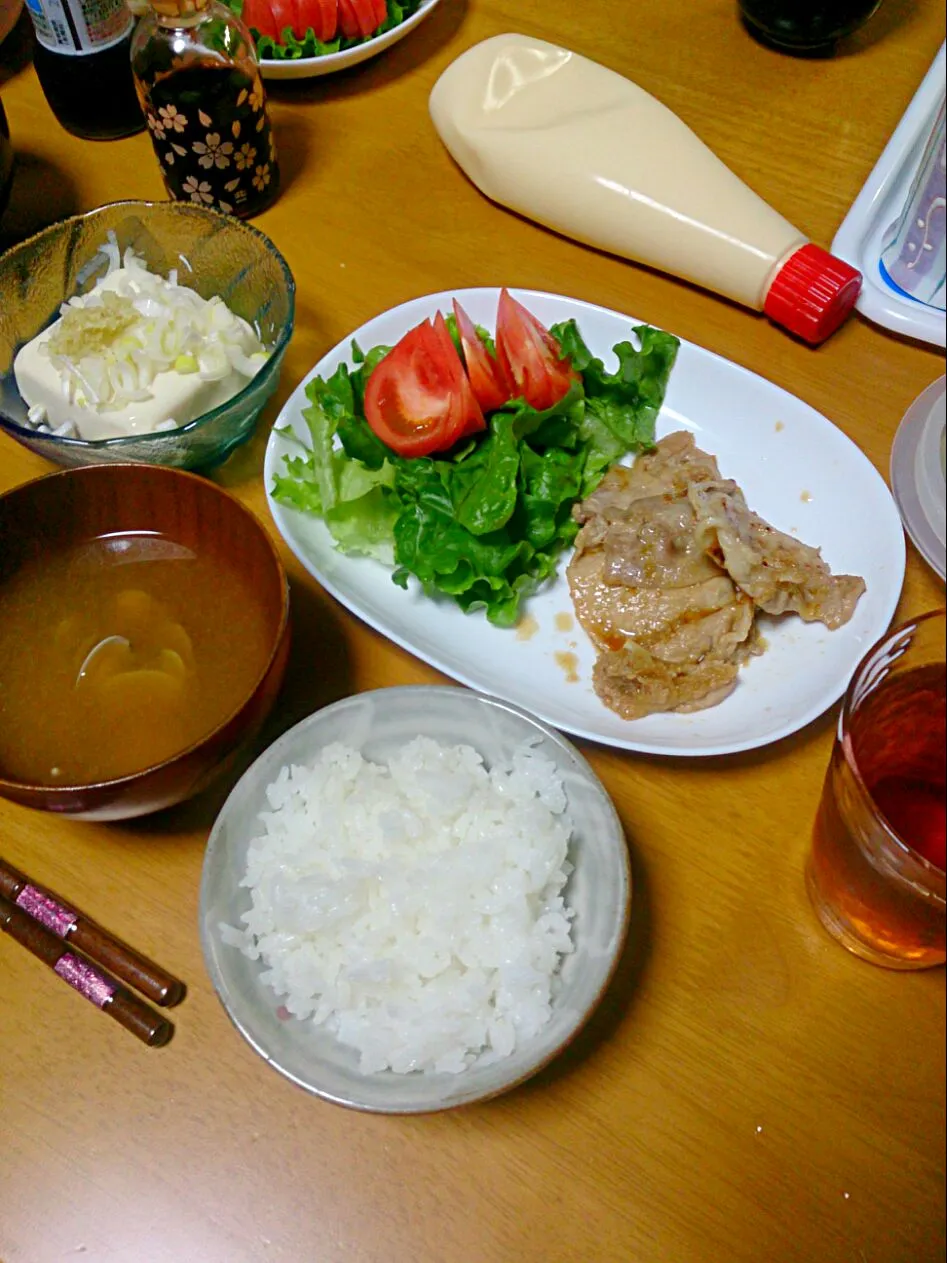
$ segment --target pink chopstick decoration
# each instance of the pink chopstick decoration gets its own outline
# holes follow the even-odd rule
[[[118,1022],[148,1046],[158,1047],[167,1043],[173,1035],[174,1026],[164,1015],[157,1012],[105,970],[66,946],[64,940],[11,899],[0,893],[0,930],[23,946],[46,965],[79,994]]]
[[[98,1007],[103,1008],[115,995],[116,989],[93,967],[70,953],[64,953],[53,967],[54,971],[78,992]]]
[[[184,983],[79,912],[71,908],[52,891],[33,883],[27,876],[0,858],[0,930],[21,944],[76,991],[150,1047],[161,1047],[173,1037],[174,1025],[135,994],[135,989],[158,1005],[176,1005],[185,995]]]
[[[185,988],[183,983],[154,962],[143,956],[78,910],[71,907],[54,892],[34,882],[0,857],[0,895],[44,929],[93,962],[110,976],[114,975],[118,981],[137,990],[155,1004],[169,1006],[178,1003],[184,996]]]
[[[25,885],[14,901],[19,906],[37,921],[59,937],[64,938],[77,927],[77,914],[31,885]]]

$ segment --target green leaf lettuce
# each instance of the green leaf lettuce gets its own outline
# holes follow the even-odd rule
[[[573,319],[551,329],[582,378],[554,408],[539,412],[519,398],[489,416],[487,432],[447,453],[407,460],[392,451],[369,428],[362,409],[365,382],[387,347],[374,348],[365,355],[353,344],[352,369],[342,365],[328,379],[314,378],[307,386],[308,406],[304,411],[312,447],[284,458],[285,471],[274,479],[273,498],[297,510],[323,518],[340,550],[371,556],[394,566],[393,581],[404,587],[412,574],[429,594],[450,597],[468,612],[482,608],[493,624],[510,627],[517,621],[522,600],[555,572],[560,555],[577,535],[571,507],[595,488],[605,471],[621,457],[653,446],[655,424],[678,347],[677,338],[645,325],[633,329],[639,345],[623,341],[613,348],[619,364],[611,373],[587,348]]]

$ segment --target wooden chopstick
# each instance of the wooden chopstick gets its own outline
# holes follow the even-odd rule
[[[62,939],[14,903],[0,895],[0,929],[24,946],[78,992],[149,1046],[158,1047],[167,1043],[173,1035],[174,1028],[171,1022],[125,988],[113,977],[78,953],[69,949]]]
[[[60,939],[66,941],[128,985],[158,1005],[169,1006],[176,1004],[184,997],[185,987],[182,982],[105,930],[94,921],[65,904],[57,895],[33,882],[24,874],[0,858],[0,895]]]

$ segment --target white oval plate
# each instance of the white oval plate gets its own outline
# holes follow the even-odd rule
[[[391,572],[379,562],[338,553],[324,523],[273,501],[269,489],[294,445],[273,430],[263,466],[268,504],[279,531],[301,564],[343,605],[393,641],[460,682],[518,704],[553,725],[576,736],[634,751],[672,755],[717,755],[761,746],[794,732],[817,717],[842,695],[856,663],[889,626],[902,588],[906,547],[898,511],[886,484],[860,449],[817,411],[776,385],[702,348],[683,341],[657,424],[658,437],[684,427],[694,432],[699,446],[718,457],[722,474],[739,482],[750,506],[774,526],[820,548],[834,572],[863,575],[868,585],[849,624],[834,632],[792,616],[765,622],[768,650],[742,670],[737,688],[721,705],[690,715],[661,714],[627,722],[605,707],[591,687],[594,648],[573,616],[563,557],[557,577],[530,599],[524,610],[531,632],[494,628],[481,613],[465,615],[450,599],[430,599],[416,585],[405,591],[391,582]],[[288,399],[276,423],[307,441],[305,383],[314,375],[328,376],[349,357],[352,337],[365,352],[377,344],[394,344],[404,332],[458,297],[475,322],[494,329],[498,288],[447,291],[411,300],[367,322],[322,358]],[[590,303],[524,289],[515,295],[547,325],[574,317],[591,350],[613,367],[611,347],[642,321]]]
[[[345,50],[316,57],[284,60],[260,59],[261,72],[265,80],[286,80],[321,76],[355,66],[379,54],[405,37],[433,11],[440,0],[421,0],[421,4],[414,14],[397,26],[360,44]]]

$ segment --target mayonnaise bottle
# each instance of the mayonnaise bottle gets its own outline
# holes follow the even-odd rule
[[[625,77],[579,54],[539,39],[511,33],[489,38],[466,51],[442,72],[431,93],[429,105],[435,127],[453,158],[487,197],[570,237],[681,277],[765,314],[811,344],[822,342],[845,320],[860,291],[861,273],[808,240],[733,173],[671,110]]]

